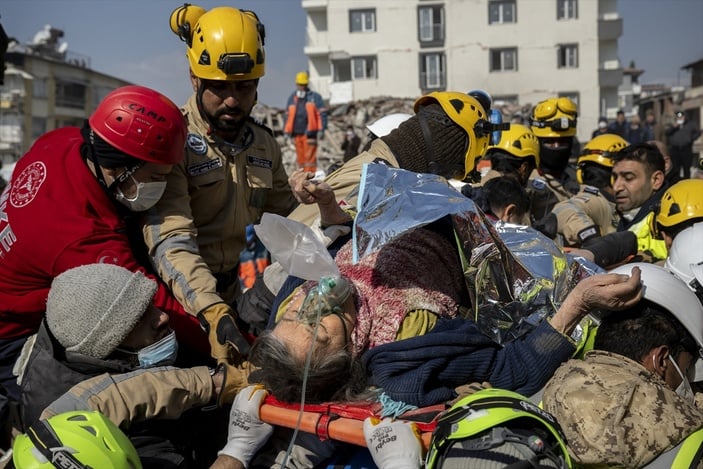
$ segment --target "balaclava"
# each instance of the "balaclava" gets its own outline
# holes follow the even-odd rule
[[[380,138],[389,146],[397,159],[401,168],[407,170],[422,173],[431,173],[440,175],[447,178],[451,178],[463,175],[465,166],[465,158],[468,145],[468,137],[465,130],[451,120],[443,110],[440,104],[434,103],[422,107],[417,114],[400,124],[400,126],[389,134]],[[424,133],[422,121],[427,125]]]

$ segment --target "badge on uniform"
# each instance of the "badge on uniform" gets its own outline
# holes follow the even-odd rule
[[[258,157],[250,155],[247,155],[247,164],[251,166],[263,168],[268,169],[272,169],[273,162],[269,159]]]
[[[188,133],[186,141],[187,146],[191,151],[197,155],[204,155],[208,152],[208,147],[206,141],[200,134]]]
[[[532,180],[532,187],[536,190],[540,190],[538,191],[544,190],[547,186],[546,181],[542,179],[538,178]]]

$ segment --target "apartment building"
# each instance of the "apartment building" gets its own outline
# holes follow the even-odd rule
[[[523,106],[532,105],[549,96],[567,96],[578,103],[580,112],[578,138],[587,142],[600,114],[614,117],[618,107],[618,87],[622,80],[622,68],[618,58],[618,39],[622,33],[622,20],[617,13],[617,0],[301,0],[307,16],[305,53],[307,57],[311,86],[332,104],[381,96],[412,97],[438,90],[465,91],[478,88],[489,91],[496,102]]]
[[[4,83],[0,88],[0,161],[9,166],[26,152],[37,138],[47,131],[66,126],[81,126],[83,122],[93,111],[99,102],[111,91],[130,82],[128,82],[90,69],[90,57],[68,52],[63,44],[41,41],[26,45],[17,43],[12,43],[5,57],[6,65]]]

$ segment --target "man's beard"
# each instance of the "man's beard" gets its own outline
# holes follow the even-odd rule
[[[235,137],[244,124],[248,115],[241,108],[237,107],[235,108],[230,108],[219,110],[210,118],[212,126],[215,131],[223,136],[228,136]],[[221,119],[225,114],[234,117],[234,119]]]

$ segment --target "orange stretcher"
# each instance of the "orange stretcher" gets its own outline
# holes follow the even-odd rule
[[[262,421],[274,425],[295,429],[300,417],[299,430],[314,434],[322,440],[334,440],[366,447],[366,443],[363,432],[363,421],[368,417],[380,417],[381,404],[377,402],[359,403],[336,403],[306,404],[301,415],[299,404],[292,404],[280,402],[272,396],[268,396],[260,410],[260,417]],[[429,447],[432,433],[439,417],[446,408],[443,403],[406,412],[397,418],[414,422],[421,433],[421,439],[426,451]]]

